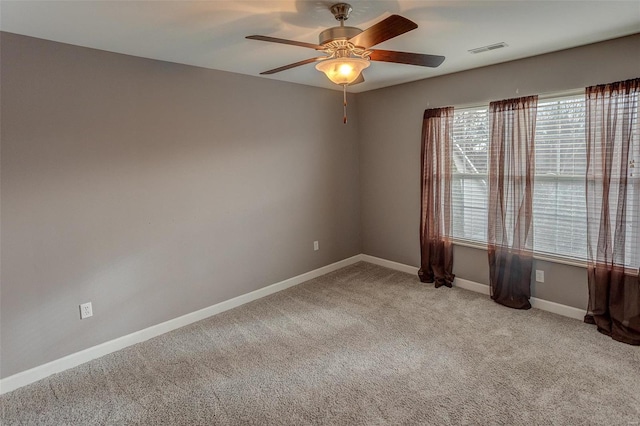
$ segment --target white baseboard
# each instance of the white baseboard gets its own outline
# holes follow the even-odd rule
[[[418,274],[419,268],[396,262],[372,256],[363,254],[361,256],[361,260],[370,263],[407,273],[414,274]]]
[[[530,300],[532,307],[538,309],[554,313],[563,316],[583,321],[587,310],[580,309],[573,307],[533,297],[531,297]]]
[[[543,310],[574,319],[583,320],[585,315],[586,311],[581,309],[533,297],[531,297],[530,302],[533,308]],[[392,269],[413,274],[417,274],[419,268],[368,255],[363,254],[361,260]],[[468,280],[459,278],[454,278],[453,286],[487,295],[491,293],[488,285],[483,284]]]
[[[299,284],[358,262],[363,261],[411,274],[417,274],[419,268],[368,255],[360,254],[317,269],[254,291],[214,305],[92,347],[5,378],[0,380],[0,395],[55,374],[124,348],[144,341],[198,321]],[[568,317],[582,320],[586,312],[576,308],[536,298],[531,298],[531,304],[535,308],[551,312]],[[454,286],[488,295],[489,287],[483,284],[455,277]]]
[[[490,295],[490,289],[488,285],[482,284],[477,282],[459,278],[455,277],[454,280],[453,285],[460,288],[472,291],[486,295]]]
[[[86,349],[19,373],[13,375],[0,380],[0,395],[9,392],[26,385],[108,354],[124,348],[147,340],[214,315],[283,290],[342,268],[362,260],[362,255],[357,255],[297,276],[205,308],[118,338]]]

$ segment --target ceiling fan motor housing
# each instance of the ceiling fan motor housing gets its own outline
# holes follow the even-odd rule
[[[350,14],[353,10],[352,6],[347,3],[338,3],[331,6],[330,9],[331,13],[334,15],[335,19],[342,22],[348,19]]]
[[[361,29],[355,27],[345,26],[340,26],[336,27],[329,28],[321,32],[319,36],[319,44],[323,45],[332,41],[337,40],[347,40],[363,32]]]

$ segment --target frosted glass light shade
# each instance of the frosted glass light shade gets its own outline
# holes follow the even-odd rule
[[[322,72],[334,83],[341,85],[349,84],[356,80],[363,69],[369,67],[370,63],[369,61],[361,58],[356,58],[347,57],[343,58],[338,58],[321,61],[316,65],[316,69]]]

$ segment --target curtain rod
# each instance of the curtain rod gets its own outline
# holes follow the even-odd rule
[[[585,88],[575,88],[561,91],[537,93],[540,100],[551,99],[549,98],[565,97],[577,95],[585,93]],[[485,100],[477,102],[462,104],[453,104],[454,108],[462,109],[479,108],[485,107],[489,105],[489,103],[500,99],[493,99],[491,100]],[[517,89],[514,97],[518,97],[536,95],[536,93],[526,94],[519,94],[519,89]],[[448,105],[434,106],[430,106],[428,102],[426,109],[435,108],[447,106]]]

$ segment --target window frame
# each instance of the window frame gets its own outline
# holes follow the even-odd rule
[[[586,253],[584,259],[565,255],[533,250],[533,259],[544,261],[578,267],[584,268],[588,267],[589,262]],[[450,237],[453,244],[464,247],[487,250],[488,246],[485,233],[485,241],[481,241],[453,236],[453,229]],[[578,96],[584,96],[584,89],[575,89],[567,91],[548,93],[539,96],[539,101],[542,102]],[[579,181],[584,182],[586,187],[586,176],[574,175],[544,176],[546,175],[535,175],[536,180],[541,179],[553,182],[565,180],[574,182]],[[459,177],[466,179],[487,179],[488,184],[488,174],[460,173],[452,172],[452,181]],[[485,103],[478,103],[455,106],[455,110],[461,110],[486,109],[488,113],[489,102]],[[633,185],[640,185],[640,176],[633,177]],[[638,269],[624,268],[629,270],[633,273],[638,273]],[[640,207],[634,214],[640,218]],[[640,249],[640,240],[637,245]],[[640,128],[640,123],[637,123],[639,130]],[[585,247],[587,243],[585,236]],[[452,223],[455,219],[452,216]]]

